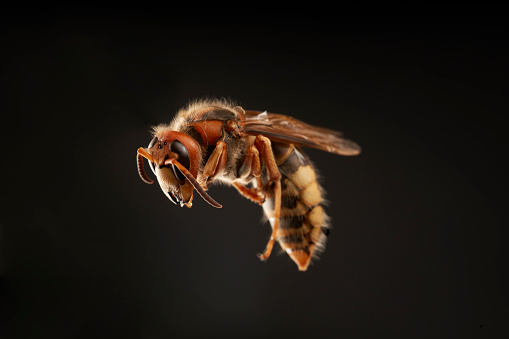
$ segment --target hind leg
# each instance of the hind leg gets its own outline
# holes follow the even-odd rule
[[[274,220],[272,224],[272,232],[264,252],[257,256],[262,260],[266,260],[270,257],[274,244],[277,239],[277,233],[279,226],[279,221],[281,209],[281,176],[271,147],[271,143],[269,139],[261,135],[258,135],[255,140],[255,146],[260,155],[260,160],[265,164],[269,178],[268,182],[263,189],[268,195],[273,196],[274,202]]]

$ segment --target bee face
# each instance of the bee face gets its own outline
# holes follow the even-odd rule
[[[159,183],[164,193],[173,203],[188,207],[192,207],[193,190],[196,189],[202,198],[211,205],[217,208],[222,208],[220,204],[209,196],[205,190],[196,179],[202,158],[202,154],[201,149],[197,141],[190,136],[186,134],[170,130],[166,128],[159,129],[147,148],[140,147],[137,152],[137,162],[139,175],[144,182],[151,184],[154,182],[145,174],[143,163],[143,158],[147,159],[153,172],[157,177]]]
[[[146,150],[152,157],[153,161],[149,162],[151,169],[158,179],[161,188],[170,201],[178,205],[192,207],[193,189],[193,185],[187,180],[185,175],[180,171],[176,165],[168,163],[168,159],[175,159],[188,170],[190,170],[191,164],[190,155],[187,148],[184,143],[189,144],[191,141],[188,136],[182,137],[181,133],[172,132],[168,133],[160,133],[153,138]]]

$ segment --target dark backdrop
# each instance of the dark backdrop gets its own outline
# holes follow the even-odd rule
[[[507,99],[507,39],[504,20],[496,11],[459,16],[412,16],[417,10],[406,9],[406,17],[376,15],[376,11],[325,8],[312,10],[305,8],[274,12],[264,8],[195,13],[192,8],[94,13],[80,11],[4,12],[2,20],[2,129],[3,141],[0,269],[1,337],[29,337],[80,338],[121,336],[134,338],[235,336],[308,338],[312,337],[495,337],[508,330],[508,280],[504,277],[503,238],[507,231],[505,188],[507,181],[502,165],[506,157]],[[138,177],[135,162],[136,148],[148,145],[151,125],[169,121],[175,112],[191,99],[206,97],[231,97],[246,108],[291,115],[310,123],[340,130],[364,147],[359,157],[341,157],[314,150],[308,152],[321,172],[333,225],[326,252],[303,274],[286,255],[274,255],[264,264],[255,257],[264,248],[271,229],[262,222],[262,210],[227,187],[213,187],[209,193],[225,207],[218,211],[196,197],[193,209],[179,208],[170,203],[156,185],[145,185]]]

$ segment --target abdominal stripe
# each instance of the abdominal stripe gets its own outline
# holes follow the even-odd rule
[[[305,219],[305,215],[297,215],[295,216],[290,216],[280,217],[280,223],[279,225],[280,229],[285,229],[292,228],[294,229],[301,228],[304,220]]]
[[[278,143],[272,146],[281,176],[281,206],[277,239],[282,248],[293,258],[302,258],[303,255],[308,258],[323,249],[324,236],[322,230],[327,230],[327,217],[322,207],[322,190],[317,180],[316,173],[311,163],[300,147],[287,144]]]

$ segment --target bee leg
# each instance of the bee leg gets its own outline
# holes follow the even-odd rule
[[[241,195],[250,200],[260,205],[262,205],[265,201],[265,197],[258,188],[250,188],[236,182],[234,182],[233,185],[238,191]]]
[[[239,169],[238,176],[241,180],[248,181],[253,178],[256,180],[256,187],[250,188],[237,182],[234,182],[233,185],[239,192],[240,194],[254,202],[262,205],[265,201],[265,196],[262,191],[261,170],[260,160],[259,153],[255,146],[253,145],[247,148],[247,150],[242,164]]]
[[[268,172],[269,180],[264,189],[266,191],[271,190],[269,195],[273,195],[274,203],[274,220],[272,224],[272,233],[265,250],[263,254],[259,254],[258,257],[262,260],[266,260],[270,257],[274,244],[277,239],[277,234],[279,226],[279,221],[281,209],[281,176],[271,147],[271,143],[269,139],[261,135],[258,135],[255,140],[255,145],[259,152],[261,161],[265,163]]]
[[[212,179],[222,173],[226,167],[227,161],[227,147],[226,143],[222,141],[218,141],[215,148],[204,167],[204,169],[200,176],[198,180],[202,186],[206,189],[208,188]]]

